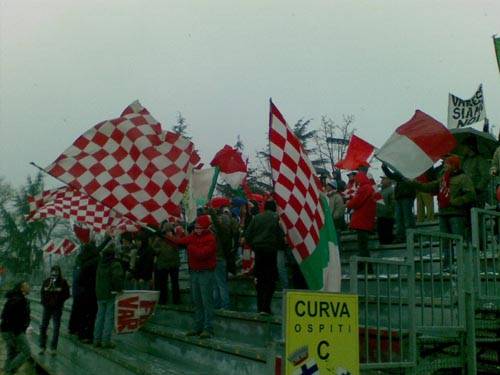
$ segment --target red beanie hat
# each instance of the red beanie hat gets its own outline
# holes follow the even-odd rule
[[[195,223],[196,227],[198,227],[202,229],[208,229],[208,228],[211,224],[211,219],[209,215],[201,215],[196,218],[196,222]]]
[[[76,225],[74,225],[73,228],[75,234],[82,244],[86,244],[90,242],[90,236],[91,230],[88,228],[81,227]]]
[[[447,164],[451,166],[456,170],[460,169],[461,165],[461,161],[460,157],[455,155],[450,155],[452,156],[447,157],[445,161],[445,164]]]

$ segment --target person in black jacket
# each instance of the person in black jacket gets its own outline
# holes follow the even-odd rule
[[[56,352],[59,336],[59,332],[64,303],[70,296],[68,283],[62,276],[60,267],[56,265],[52,267],[50,277],[43,282],[41,289],[41,303],[43,306],[43,314],[40,329],[40,340],[39,344],[41,349],[40,354],[44,354],[46,349],[47,337],[47,331],[50,320],[52,317],[53,325],[53,334],[50,349],[50,354],[55,354]]]
[[[30,310],[29,303],[26,297],[30,291],[30,287],[28,283],[24,281],[19,283],[10,291],[6,295],[7,301],[4,306],[1,316],[1,321],[0,328],[3,340],[5,341],[7,349],[7,357],[5,363],[4,370],[6,375],[14,374],[31,356],[30,348],[26,338],[25,332],[29,325],[30,321]]]

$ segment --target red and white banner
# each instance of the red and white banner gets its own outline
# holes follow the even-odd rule
[[[102,204],[135,221],[147,224],[157,225],[171,217],[180,217],[180,204],[188,184],[188,175],[190,168],[199,163],[199,157],[192,142],[176,133],[162,131],[161,126],[137,100],[126,108],[118,118],[101,122],[84,133],[50,165],[45,169],[48,173],[69,185],[76,190],[83,191]]]
[[[30,212],[26,221],[30,222],[51,217],[58,217],[89,225],[94,231],[99,232],[105,231],[111,234],[115,234],[125,232],[135,232],[139,230],[140,226],[129,219],[121,215],[114,212],[107,207],[85,194],[65,186],[60,188],[45,191],[35,196],[28,196]]]
[[[49,240],[42,248],[42,251],[48,254],[54,253],[56,251],[57,247],[54,241],[53,240]]]
[[[56,245],[54,241],[55,240],[50,240],[41,250],[47,254],[66,255],[68,255],[72,253],[76,250],[77,246],[74,242],[68,239],[63,239],[60,243]]]
[[[430,116],[419,110],[417,110],[412,118],[407,122],[400,126],[378,151],[374,152],[377,158],[395,169],[407,178],[413,179],[419,176],[431,167],[435,162],[454,149],[456,145],[456,139],[444,125]]]
[[[375,150],[374,146],[360,138],[355,135],[352,135],[344,158],[335,164],[336,168],[347,170],[355,170],[362,166],[367,166],[371,157],[372,157]]]
[[[118,334],[133,333],[140,329],[153,314],[158,303],[159,297],[159,291],[128,290],[123,292],[116,296],[115,305],[115,329]]]

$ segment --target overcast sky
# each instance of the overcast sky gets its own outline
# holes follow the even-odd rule
[[[268,120],[268,98],[272,98],[290,124],[302,117],[315,119],[316,126],[323,114],[340,121],[343,114],[354,114],[357,134],[380,147],[396,127],[409,119],[418,108],[446,124],[448,91],[465,99],[473,95],[479,84],[483,83],[487,114],[491,123],[500,127],[500,75],[496,64],[491,36],[500,32],[500,0],[403,1],[269,0],[178,0],[104,0],[100,1],[0,0],[0,174],[15,185],[21,184],[29,173],[34,173],[30,160],[46,166],[87,129],[103,120],[117,117],[126,106],[137,98],[166,129],[174,123],[177,111],[181,111],[189,123],[189,132],[206,162],[225,144],[234,144],[239,133],[250,156],[265,145]]]

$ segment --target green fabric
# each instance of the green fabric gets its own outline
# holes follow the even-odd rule
[[[465,157],[462,163],[462,168],[465,173],[469,176],[473,184],[476,191],[482,191],[487,189],[489,185],[490,177],[489,173],[490,165],[489,161],[481,155],[475,155],[471,157]]]
[[[153,248],[155,252],[156,256],[156,269],[162,270],[169,268],[179,267],[180,263],[180,259],[179,252],[176,247],[170,244],[164,240],[160,238],[156,238],[153,243]]]
[[[500,37],[495,38],[494,36],[494,44],[497,61],[497,64],[500,72]]]
[[[215,188],[217,184],[217,180],[220,172],[220,169],[217,167],[215,167],[215,172],[212,178],[212,180],[210,188],[207,199],[207,201],[210,201],[212,198]]]
[[[476,198],[474,186],[470,178],[465,173],[461,172],[459,174],[452,176],[450,180],[450,206],[445,208],[439,208],[439,215],[462,216],[468,215],[470,207],[474,204]],[[418,190],[434,194],[438,194],[442,176],[439,180],[424,184],[414,183]]]
[[[380,192],[383,198],[384,204],[377,203],[377,218],[394,218],[395,212],[395,199],[394,188],[391,186],[383,189]]]
[[[279,223],[278,214],[267,210],[262,213],[260,213],[253,217],[245,232],[245,240],[254,248],[270,248],[278,250],[284,248],[284,234]]]
[[[338,246],[338,242],[332,218],[331,212],[325,197],[321,196],[321,202],[323,209],[325,218],[325,222],[323,226],[320,230],[320,240],[317,246],[310,256],[304,259],[300,264],[300,268],[307,283],[310,290],[319,290],[323,289],[323,270],[328,267],[330,260],[329,241]]]
[[[118,292],[122,291],[123,287],[124,275],[123,269],[121,265],[118,261],[114,259],[110,261],[104,260],[106,259],[101,259],[97,268],[96,281],[96,296],[97,300],[104,300],[112,298],[112,292]]]

